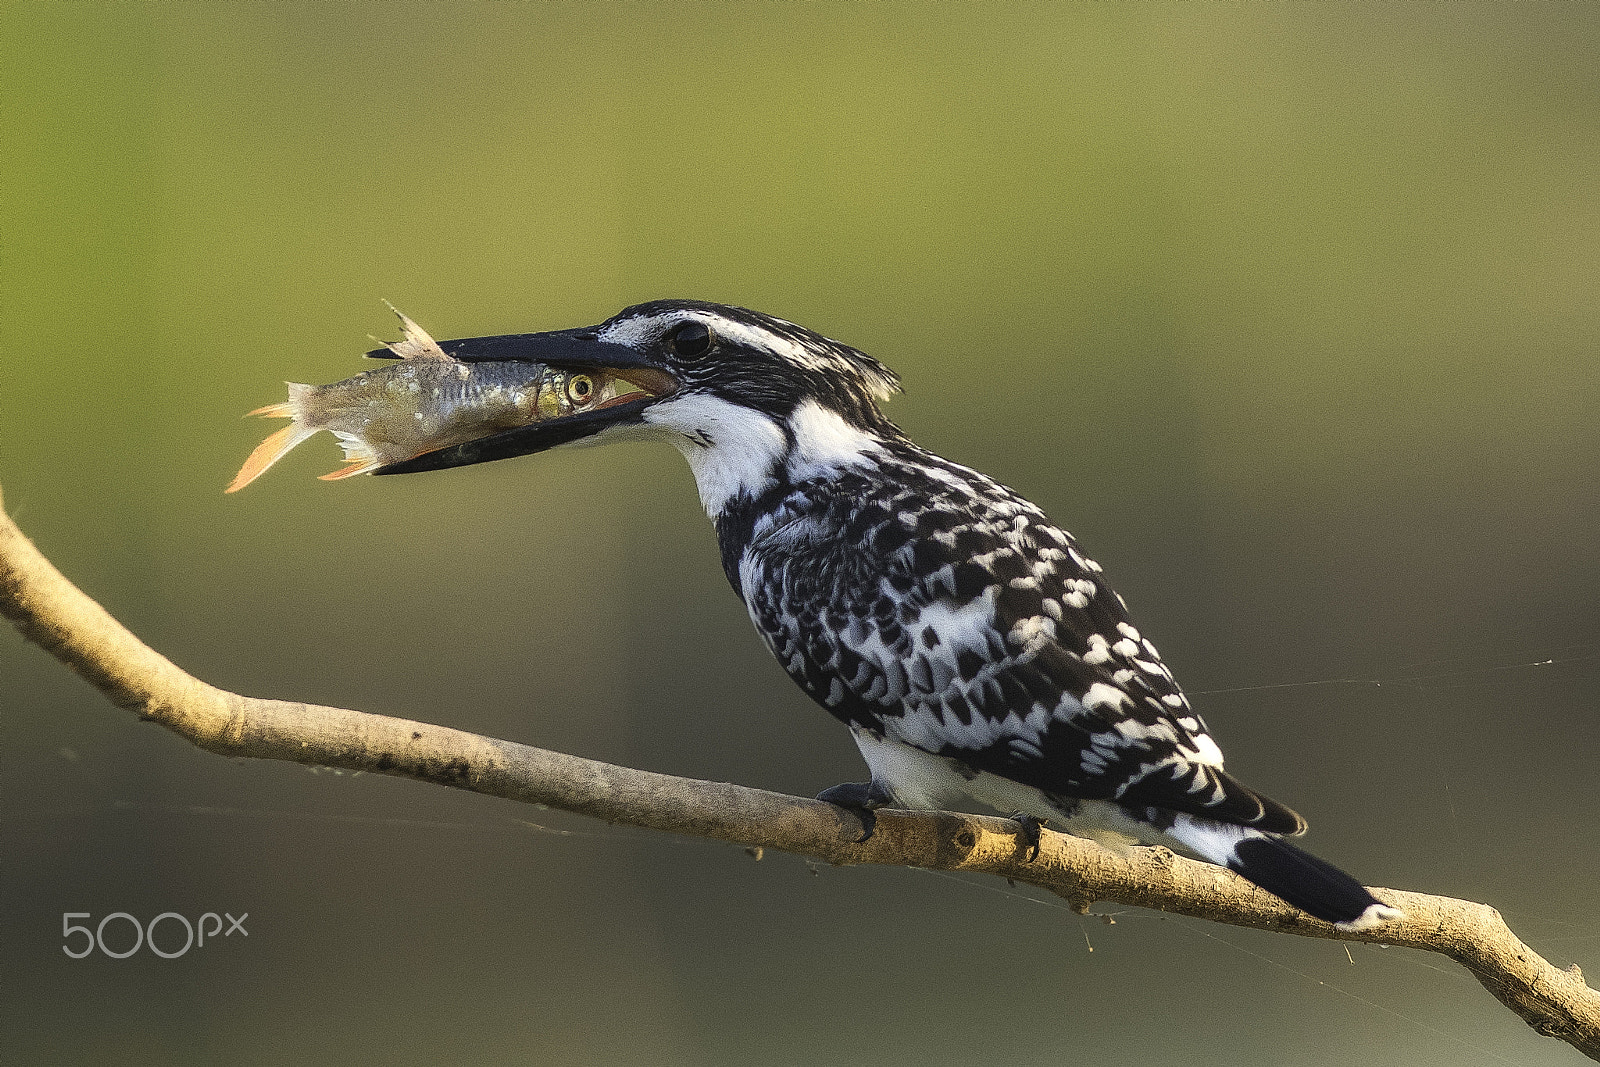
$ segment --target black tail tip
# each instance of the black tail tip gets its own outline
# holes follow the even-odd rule
[[[1356,932],[1368,930],[1403,917],[1400,911],[1379,901],[1355,879],[1338,868],[1274,837],[1251,837],[1237,843],[1228,866],[1247,879],[1302,910],[1345,931]]]

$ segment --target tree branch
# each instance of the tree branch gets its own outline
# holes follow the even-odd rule
[[[194,678],[148,647],[58,572],[0,509],[0,609],[22,633],[100,689],[114,704],[162,725],[208,751],[227,756],[283,760],[411,778],[623,823],[795,853],[837,864],[873,863],[987,873],[1048,889],[1082,911],[1099,899],[1233,924],[1308,936],[1410,947],[1440,953],[1463,965],[1495,996],[1541,1033],[1568,1042],[1591,1059],[1600,1060],[1600,994],[1586,985],[1578,968],[1558,969],[1516,939],[1493,908],[1473,902],[1395,890],[1373,890],[1380,900],[1404,910],[1405,918],[1362,933],[1339,933],[1218,866],[1184,859],[1163,848],[1135,848],[1122,855],[1080,838],[1046,832],[1037,860],[1026,862],[1012,821],[952,813],[880,812],[875,836],[857,844],[858,822],[830,804],[735,785],[695,780],[626,768],[434,725],[375,714],[233,694]]]

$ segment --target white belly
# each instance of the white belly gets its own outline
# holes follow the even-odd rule
[[[982,771],[969,779],[952,760],[929,753],[888,737],[879,738],[866,731],[852,727],[852,733],[875,781],[889,788],[897,806],[909,809],[949,810],[958,808],[966,801],[976,801],[1006,815],[1023,812],[1047,821],[1052,829],[1097,841],[1111,847],[1122,847],[1136,840],[1157,840],[1164,844],[1177,844],[1153,833],[1149,826],[1129,818],[1119,805],[1105,801],[1078,800],[1065,807],[1036,788]]]

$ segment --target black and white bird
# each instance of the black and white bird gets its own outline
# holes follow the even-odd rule
[[[734,307],[683,299],[631,306],[597,327],[440,342],[454,358],[469,361],[528,359],[566,367],[613,369],[648,383],[645,396],[568,419],[522,427],[384,468],[379,474],[435,469],[530,453],[567,443],[665,439],[684,453],[715,528],[727,576],[772,654],[808,695],[849,727],[870,770],[870,782],[835,786],[818,796],[861,814],[866,835],[878,806],[941,810],[971,799],[1015,816],[1036,843],[1040,821],[1082,837],[1167,843],[1229,868],[1311,915],[1354,931],[1400,917],[1346,873],[1284,841],[1307,827],[1300,815],[1233,779],[1206,727],[1095,562],[1036,506],[998,482],[913,444],[878,408],[900,385],[894,372],[860,351],[778,318]]]

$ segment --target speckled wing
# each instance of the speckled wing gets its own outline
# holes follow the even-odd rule
[[[937,755],[1067,798],[1113,800],[1132,807],[1186,812],[1279,833],[1302,832],[1300,816],[1242,785],[1221,769],[1222,755],[1153,647],[1129,622],[1124,604],[1092,561],[1030,502],[976,473],[908,445],[904,455],[885,457],[872,479],[835,476],[828,489],[800,487],[776,512],[776,530],[746,557],[741,584],[757,627],[789,674],[831,713]]]

